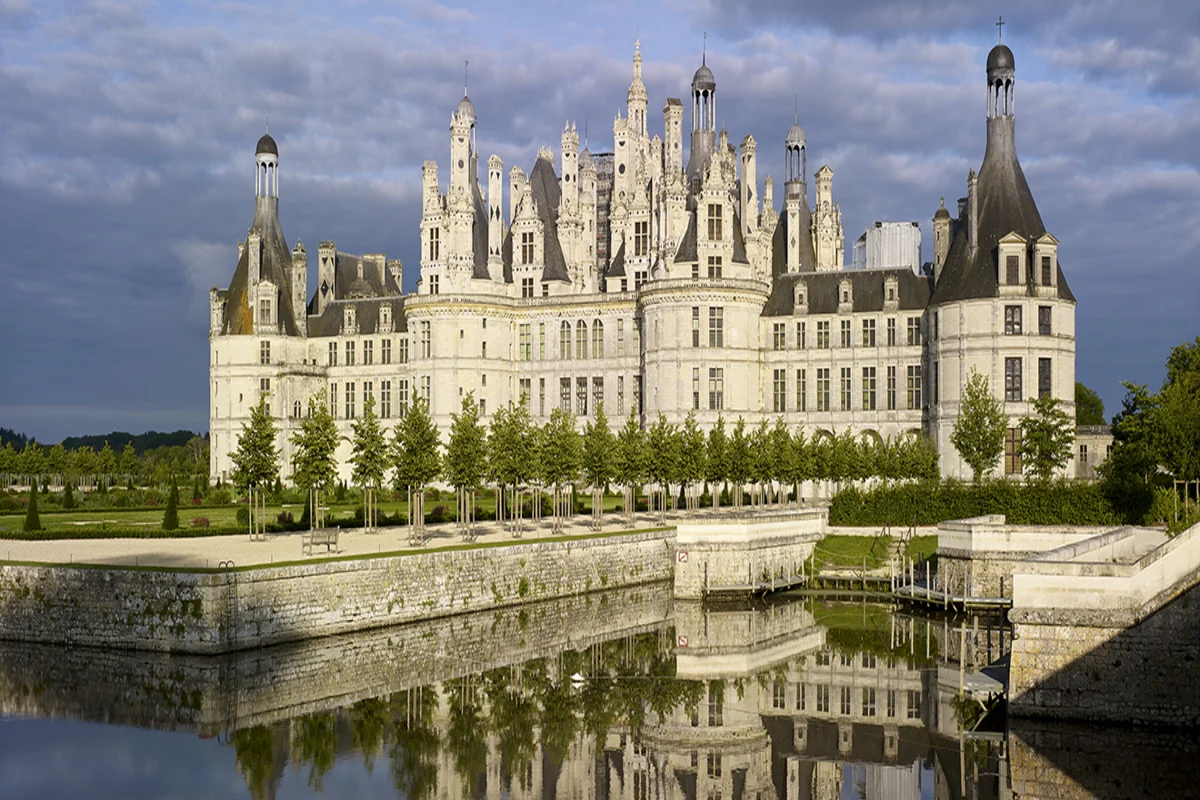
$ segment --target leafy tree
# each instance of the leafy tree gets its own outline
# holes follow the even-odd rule
[[[725,426],[723,415],[719,414],[716,423],[710,430],[708,435],[705,464],[705,479],[710,485],[714,511],[719,511],[720,495],[724,483],[729,477],[729,441],[725,431]]]
[[[49,472],[60,480],[65,479],[65,475],[68,461],[68,456],[66,451],[62,444],[58,443],[51,447],[47,453],[46,460],[46,466]]]
[[[1200,480],[1200,336],[1194,343],[1185,343],[1173,348],[1167,362],[1167,377],[1158,396],[1157,410],[1152,418],[1153,426],[1152,441],[1160,463],[1177,479],[1185,481]]]
[[[312,507],[309,516],[310,527],[323,527],[324,521],[320,494],[322,490],[334,485],[337,479],[337,467],[336,452],[340,439],[335,421],[330,411],[326,391],[322,389],[308,399],[308,415],[301,421],[300,429],[292,435],[292,479],[295,485],[310,494],[308,504]],[[265,398],[262,402],[265,414]]]
[[[207,475],[210,458],[210,448],[209,439],[206,434],[204,437],[192,436],[186,443],[184,447],[185,455],[194,475]]]
[[[796,428],[791,435],[790,454],[787,464],[786,481],[794,486],[797,506],[801,501],[801,483],[814,478],[814,456],[812,443],[808,441],[802,426]]]
[[[23,525],[23,531],[28,532],[34,532],[43,530],[40,520],[38,509],[38,488],[37,483],[35,480],[31,486],[28,506],[26,516]]]
[[[6,441],[0,451],[0,475],[5,476],[4,484],[1,488],[7,489],[11,485],[12,475],[18,471],[19,456],[11,441]]]
[[[73,492],[71,480],[67,480],[65,484],[64,492],[62,500],[62,509],[67,510],[74,509],[76,505]]]
[[[1050,480],[1056,471],[1062,469],[1071,458],[1075,431],[1071,418],[1062,408],[1060,399],[1048,395],[1032,400],[1034,416],[1026,416],[1021,420],[1022,436],[1022,462],[1026,471],[1041,480]]]
[[[769,490],[769,485],[775,476],[774,452],[771,443],[771,435],[770,426],[766,418],[763,418],[750,436],[750,477],[758,486],[758,495],[760,504],[765,504],[768,498]]]
[[[80,478],[87,477],[92,477],[91,485],[95,486],[96,455],[92,447],[88,445],[83,445],[71,450],[69,460],[69,470]]]
[[[561,533],[563,515],[570,500],[570,492],[564,493],[564,487],[578,479],[582,454],[582,445],[574,415],[562,408],[552,410],[550,421],[546,425],[540,461],[547,481],[554,486],[554,530]]]
[[[232,477],[235,485],[245,489],[251,506],[256,506],[256,495],[260,487],[268,487],[278,474],[279,451],[276,446],[275,426],[267,407],[267,396],[264,392],[257,405],[251,410],[251,417],[248,423],[244,423],[235,452],[229,455],[234,467]],[[250,521],[252,531],[257,530],[265,531],[265,513],[258,513],[257,525],[253,514]]]
[[[697,511],[700,497],[695,488],[697,484],[705,478],[707,462],[706,441],[704,433],[697,423],[694,412],[689,411],[680,434],[679,462],[680,466],[679,473],[688,490],[688,510]]]
[[[471,391],[462,400],[461,413],[453,414],[445,461],[445,474],[448,481],[456,488],[458,504],[457,521],[464,537],[470,537],[473,533],[474,494],[487,473],[487,451],[486,432],[480,420],[478,403]]]
[[[179,518],[178,514],[179,494],[177,486],[172,484],[164,514],[162,526],[164,530],[172,531],[179,529]]]
[[[106,440],[104,446],[98,454],[96,467],[101,477],[102,485],[106,490],[111,484],[111,479],[117,468],[117,457]]]
[[[1106,425],[1103,401],[1096,392],[1080,382],[1075,383],[1075,425]]]
[[[951,442],[963,459],[972,469],[973,481],[977,482],[995,469],[1003,455],[1004,437],[1007,421],[1000,401],[991,394],[987,378],[973,369],[964,387],[959,417],[951,433]]]
[[[614,475],[614,447],[615,439],[604,412],[603,403],[599,403],[596,408],[595,419],[588,422],[584,427],[582,458],[582,477],[592,487],[592,501],[593,523],[598,530],[602,528],[603,495]]]
[[[363,406],[363,414],[352,423],[351,454],[349,461],[353,465],[352,480],[363,489],[364,519],[364,528],[369,531],[376,527],[377,503],[375,493],[382,485],[390,460],[387,441],[375,411],[376,401],[372,393],[366,397]]]
[[[418,396],[395,429],[392,451],[396,486],[409,489],[409,511],[412,536],[421,537],[424,532],[424,491],[427,485],[438,477],[441,471],[440,440],[438,431],[430,416],[428,402],[423,396]]]
[[[127,442],[118,461],[118,468],[119,472],[129,477],[130,481],[138,473],[139,461],[132,442]]]
[[[1121,382],[1127,391],[1123,399],[1122,410],[1113,417],[1112,431],[1114,439],[1113,448],[1107,459],[1097,470],[1110,485],[1136,482],[1146,484],[1157,469],[1158,459],[1155,450],[1154,418],[1158,409],[1158,397],[1150,393],[1146,385]]]
[[[614,466],[614,475],[618,483],[625,487],[624,505],[628,524],[632,525],[633,516],[636,505],[637,486],[646,476],[646,466],[645,441],[635,408],[631,408],[629,415],[617,438]]]
[[[791,477],[795,472],[794,463],[795,456],[792,437],[782,416],[776,418],[775,424],[770,431],[769,444],[772,455],[772,468],[770,479],[778,483],[777,498],[781,505],[790,491]]]
[[[512,524],[511,530],[514,536],[520,536],[522,513],[519,495],[521,484],[532,481],[536,459],[534,455],[535,437],[534,428],[529,414],[527,397],[523,396],[519,404],[509,403],[508,408],[502,408],[493,413],[486,443],[489,477],[497,486],[497,514],[499,519],[504,519],[505,507]],[[505,491],[511,491],[512,502],[504,502]],[[540,501],[539,497],[534,504],[535,509]]]
[[[733,485],[733,506],[741,509],[743,486],[751,479],[753,466],[750,437],[746,434],[746,426],[744,418],[739,417],[730,439],[728,452],[729,456],[728,476]]]
[[[674,435],[674,426],[668,423],[664,414],[660,412],[656,421],[650,428],[646,436],[646,475],[657,487],[656,494],[660,497],[658,506],[660,523],[665,520],[667,498],[670,490],[669,486],[671,477],[676,470],[676,463],[679,456],[676,439]]]
[[[19,470],[30,484],[36,483],[38,479],[45,472],[46,466],[45,454],[40,444],[35,440],[29,440],[21,451],[18,458]]]

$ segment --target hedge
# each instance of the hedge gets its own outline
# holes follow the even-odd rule
[[[239,526],[185,527],[169,531],[161,528],[149,527],[80,526],[72,529],[43,530],[32,532],[13,531],[0,533],[0,540],[46,541],[59,540],[130,539],[135,538],[152,539],[199,538],[206,537],[240,535],[247,535],[247,529]],[[278,526],[267,525],[268,532],[278,532]]]
[[[1061,482],[1024,484],[1004,480],[990,481],[976,485],[947,480],[942,482],[907,483],[876,487],[865,491],[856,487],[845,488],[834,497],[830,509],[829,524],[839,526],[882,526],[935,525],[943,521],[993,514],[1005,514],[1007,522],[1013,524],[1110,525],[1141,522],[1140,514],[1124,513],[1113,505],[1102,484]]]

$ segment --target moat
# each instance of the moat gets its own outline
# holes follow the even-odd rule
[[[1187,735],[1007,719],[990,664],[1003,663],[1009,633],[996,617],[913,616],[851,595],[797,596],[757,606],[716,606],[672,600],[669,585],[652,585],[220,656],[189,656],[9,643],[0,652],[0,779],[5,797],[211,797],[602,798],[707,800],[1190,796],[1195,784],[1197,743]]]

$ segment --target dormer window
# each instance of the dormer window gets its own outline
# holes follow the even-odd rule
[[[352,334],[357,332],[357,325],[355,309],[353,306],[348,306],[343,311],[343,334]]]
[[[839,284],[838,292],[840,301],[839,310],[851,310],[853,305],[853,289],[850,280],[842,280]]]
[[[1047,232],[1036,240],[1033,247],[1033,265],[1035,269],[1034,277],[1039,288],[1043,287],[1050,288],[1056,286],[1057,280],[1057,240]]]
[[[380,314],[379,318],[380,328],[380,332],[386,333],[391,331],[392,327],[392,310],[391,306],[385,304],[380,306]]]
[[[888,309],[896,309],[898,306],[898,298],[899,292],[898,281],[895,276],[888,276],[884,282],[884,287],[885,307]]]
[[[998,246],[998,253],[999,281],[1001,285],[1011,287],[1023,287],[1026,282],[1025,264],[1027,255],[1027,242],[1025,238],[1016,233],[1010,233],[1000,239]]]
[[[723,206],[719,203],[708,203],[708,240],[714,242],[722,241],[723,237]]]
[[[806,282],[801,280],[796,282],[793,288],[794,296],[794,312],[802,314],[807,313],[807,287]]]
[[[272,324],[271,301],[269,298],[262,298],[259,302],[259,325],[268,325]]]

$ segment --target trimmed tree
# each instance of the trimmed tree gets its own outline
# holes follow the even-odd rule
[[[646,468],[644,437],[637,416],[636,408],[631,408],[629,415],[617,438],[614,468],[615,480],[624,487],[624,507],[627,524],[632,526],[634,513],[636,506],[636,487],[644,479]]]
[[[297,487],[304,489],[308,494],[310,528],[319,528],[324,526],[324,515],[320,491],[336,484],[337,476],[336,450],[341,438],[338,433],[336,423],[330,411],[326,393],[323,388],[309,399],[307,416],[302,420],[300,429],[290,438],[294,448],[292,457],[293,481]]]
[[[110,487],[113,475],[117,469],[117,458],[108,441],[106,440],[104,446],[98,454],[97,463],[97,469],[101,476],[101,490],[106,491]]]
[[[792,437],[781,415],[771,430],[769,438],[772,455],[772,472],[771,479],[777,483],[777,502],[782,505],[786,497],[790,492],[791,476],[795,473],[794,465],[795,455]]]
[[[698,510],[701,492],[697,489],[700,482],[704,480],[706,473],[706,460],[707,452],[705,435],[698,425],[693,411],[689,411],[680,434],[680,465],[679,474],[686,487],[687,510],[694,512]]]
[[[986,377],[973,369],[964,387],[959,416],[951,433],[951,442],[961,457],[972,468],[972,481],[978,483],[981,477],[986,477],[998,465],[1003,454],[1005,430],[1007,426],[1007,420],[1000,402],[990,391]]]
[[[76,505],[73,492],[72,484],[71,480],[67,480],[64,489],[64,494],[62,500],[62,509],[67,510],[74,509]]]
[[[579,477],[582,446],[574,415],[562,408],[552,410],[551,418],[546,426],[542,443],[541,461],[546,481],[554,486],[554,532],[561,532],[564,513],[569,509],[571,495],[568,487]]]
[[[23,525],[23,531],[28,532],[34,532],[43,530],[40,520],[38,509],[38,489],[36,480],[30,488],[30,493],[29,502],[26,515]]]
[[[598,530],[602,530],[603,510],[603,495],[609,484],[613,479],[614,469],[614,448],[615,438],[610,429],[603,407],[603,403],[598,403],[596,409],[595,419],[588,422],[585,426],[583,438],[582,467],[583,478],[592,488],[592,508],[593,526]]]
[[[234,468],[231,476],[235,485],[245,490],[250,514],[249,529],[252,536],[257,529],[265,533],[265,521],[262,513],[256,514],[256,493],[261,499],[262,489],[269,486],[278,475],[279,452],[276,446],[275,426],[267,407],[267,396],[264,392],[256,406],[252,408],[250,421],[244,424],[235,450],[230,456]]]
[[[430,416],[428,402],[423,396],[418,396],[396,427],[392,451],[396,485],[407,489],[410,531],[410,541],[423,538],[425,527],[424,496],[426,486],[438,477],[441,469],[440,440],[438,431]]]
[[[456,490],[457,500],[457,524],[464,539],[473,538],[475,492],[487,473],[487,451],[486,432],[480,420],[478,403],[471,391],[462,400],[461,413],[452,415],[452,422],[445,454],[445,477]]]
[[[656,493],[659,498],[658,507],[660,524],[665,521],[667,499],[670,492],[669,486],[671,478],[675,472],[678,457],[674,427],[668,423],[664,414],[660,412],[657,419],[647,432],[646,441],[646,473],[651,482],[656,484]]]
[[[769,499],[770,491],[770,483],[775,475],[774,453],[771,446],[771,429],[768,420],[764,417],[750,435],[750,477],[755,486],[756,491],[752,495],[752,505],[756,494],[759,506],[765,506]]]
[[[351,454],[349,461],[353,466],[352,478],[356,484],[362,487],[364,532],[377,529],[377,507],[376,492],[381,487],[390,461],[388,443],[375,410],[376,400],[372,393],[364,401],[363,414],[352,423]]]
[[[711,492],[714,512],[720,511],[720,496],[724,483],[729,477],[729,442],[725,430],[725,424],[723,415],[719,414],[716,422],[709,432],[707,439],[705,467],[705,480],[709,483]]]
[[[132,481],[137,473],[139,465],[139,461],[131,441],[127,442],[118,461],[118,468],[119,472],[127,476],[127,481]]]
[[[795,486],[796,503],[798,507],[802,501],[801,491],[803,482],[815,478],[814,452],[812,444],[806,437],[802,425],[793,432],[791,445],[790,472],[787,480]]]
[[[510,403],[507,408],[502,408],[493,413],[486,442],[489,477],[496,484],[497,500],[497,518],[504,522],[506,513],[514,538],[521,534],[522,508],[520,496],[520,485],[530,480],[535,466],[533,457],[534,431],[528,412],[527,399],[523,396],[520,404]]]
[[[1025,471],[1038,480],[1049,481],[1058,470],[1066,466],[1071,457],[1074,440],[1075,427],[1069,414],[1063,410],[1059,399],[1047,395],[1032,400],[1034,415],[1024,417],[1020,424],[1022,431],[1022,460]]]
[[[743,504],[743,486],[750,479],[753,466],[750,437],[746,434],[746,426],[744,418],[739,417],[730,438],[729,447],[728,477],[732,484],[732,504],[735,509],[740,509]]]
[[[164,514],[162,526],[164,530],[172,531],[178,529],[179,525],[178,507],[179,501],[179,493],[177,487],[173,482],[168,498]]]

